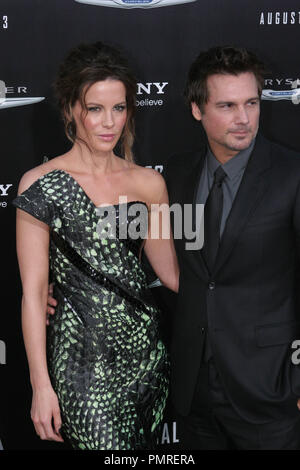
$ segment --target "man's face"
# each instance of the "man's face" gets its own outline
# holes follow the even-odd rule
[[[245,72],[238,75],[220,74],[210,75],[207,80],[208,94],[208,101],[201,112],[196,104],[192,102],[192,112],[195,119],[201,120],[207,135],[210,147],[217,159],[224,163],[242,150],[248,148],[257,134],[259,122],[260,104],[257,82],[253,73],[249,72]]]

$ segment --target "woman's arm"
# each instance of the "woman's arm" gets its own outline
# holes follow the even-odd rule
[[[169,200],[165,181],[161,175],[156,172],[156,176],[152,178],[153,184],[151,190],[152,198],[152,202],[150,207],[148,237],[145,243],[144,248],[147,257],[153,269],[159,278],[163,285],[173,291],[178,292],[179,282],[179,270],[170,223]]]
[[[45,312],[47,303],[48,287],[49,252],[49,226],[23,211],[17,208],[17,252],[23,291],[22,302],[22,327],[26,352],[28,359],[33,396],[31,414],[37,434],[43,439],[48,439],[58,441],[64,441],[59,433],[61,422],[59,407],[57,397],[52,387],[48,372],[46,356],[46,335]],[[23,192],[28,185],[28,177],[24,176],[20,182],[19,193]],[[52,424],[52,417],[54,421],[54,430]]]

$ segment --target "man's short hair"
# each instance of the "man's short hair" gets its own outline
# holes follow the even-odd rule
[[[206,51],[201,52],[191,66],[189,72],[184,94],[186,100],[189,106],[194,101],[203,113],[204,104],[208,102],[209,97],[207,83],[207,78],[212,75],[219,74],[238,75],[247,72],[252,72],[256,78],[258,87],[259,96],[261,95],[264,84],[264,76],[266,72],[265,64],[258,59],[256,55],[247,49],[230,46],[221,46],[211,48]]]

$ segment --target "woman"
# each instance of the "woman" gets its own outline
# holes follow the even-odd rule
[[[99,42],[91,45],[81,45],[71,51],[61,66],[55,86],[65,125],[66,132],[73,145],[70,151],[27,172],[21,179],[14,205],[22,210],[17,210],[17,250],[23,289],[22,306],[22,323],[33,394],[31,414],[37,434],[42,438],[63,442],[63,435],[75,449],[145,449],[154,447],[168,392],[168,359],[159,331],[159,313],[152,300],[140,262],[142,244],[153,268],[163,284],[176,292],[178,288],[178,268],[172,238],[162,239],[161,226],[158,239],[136,236],[138,225],[145,226],[154,204],[169,203],[164,179],[155,171],[138,166],[132,162],[133,123],[136,83],[125,61],[115,49]],[[55,316],[51,318],[46,337],[45,314],[48,293],[49,269],[55,286],[54,295],[58,302]],[[119,141],[124,158],[119,157],[113,152]],[[106,236],[115,221],[117,226],[115,236]],[[138,204],[140,217],[129,212]],[[119,196],[126,196],[129,204],[119,202]]]

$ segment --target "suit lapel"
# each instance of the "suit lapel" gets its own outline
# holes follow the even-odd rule
[[[196,227],[196,212],[197,196],[200,178],[202,173],[205,159],[206,151],[206,149],[201,152],[199,161],[194,171],[192,178],[189,183],[192,198],[191,196],[190,202],[192,205],[192,230],[195,231]]]
[[[255,146],[251,155],[233,204],[225,226],[213,272],[214,276],[217,273],[228,258],[249,218],[259,203],[267,187],[264,173],[271,167],[270,150],[270,144],[260,136],[258,135]]]
[[[193,180],[190,180],[190,187],[193,192],[192,201],[191,199],[192,205],[192,229],[194,233],[196,229],[196,214],[197,196],[200,178],[202,173],[206,155],[207,153],[207,145],[202,149],[199,162],[197,166],[194,171]],[[209,271],[202,255],[202,250],[198,250],[192,251],[195,256],[195,260],[197,265],[202,270],[202,276],[209,278]]]

